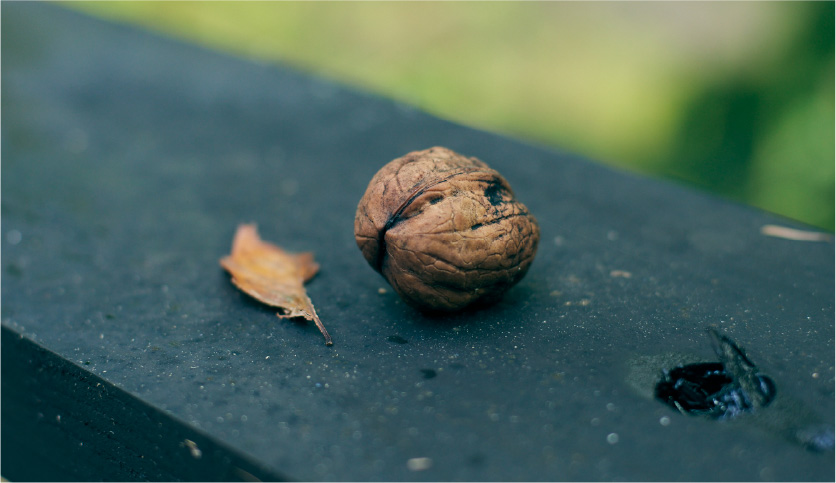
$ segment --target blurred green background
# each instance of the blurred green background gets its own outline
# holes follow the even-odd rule
[[[438,2],[73,2],[62,4],[107,18],[131,23],[240,56],[289,64],[306,71],[403,101],[435,115],[469,125],[574,152],[626,170],[676,180],[832,231],[834,224],[834,2],[613,2]]]

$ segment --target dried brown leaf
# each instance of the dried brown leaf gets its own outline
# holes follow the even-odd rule
[[[261,240],[254,224],[242,224],[238,228],[233,241],[231,255],[225,257],[220,260],[220,265],[232,275],[232,281],[239,289],[265,304],[282,309],[277,315],[281,318],[291,318],[302,317],[315,323],[325,338],[327,346],[333,344],[330,336],[317,315],[313,305],[304,288],[304,284],[318,272],[319,266],[313,259],[313,254],[309,252],[297,254],[288,253],[277,246]]]

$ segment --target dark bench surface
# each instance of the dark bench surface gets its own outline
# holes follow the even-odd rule
[[[405,106],[285,68],[247,62],[43,4],[4,3],[2,10],[2,462],[6,478],[214,479],[459,480],[834,480],[834,452],[813,452],[797,442],[834,422],[834,247],[832,242],[803,242],[765,236],[759,231],[764,224],[797,224],[675,185],[624,174],[584,160],[440,120]],[[353,241],[353,212],[371,177],[386,161],[436,144],[478,157],[503,173],[541,224],[543,240],[530,274],[494,307],[439,319],[425,317],[406,306],[367,265]],[[778,400],[754,416],[724,423],[680,414],[650,397],[655,379],[672,360],[715,360],[705,329],[711,324],[735,340],[778,386]],[[314,251],[323,269],[307,289],[336,344],[327,348],[314,325],[276,319],[274,312],[235,290],[217,262],[228,251],[237,223],[256,221],[264,238],[293,251]]]

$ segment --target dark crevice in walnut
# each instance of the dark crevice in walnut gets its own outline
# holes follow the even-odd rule
[[[490,184],[485,188],[484,195],[487,199],[490,204],[495,207],[502,205],[505,201],[507,192],[503,187],[494,182]]]
[[[484,226],[488,226],[492,225],[497,224],[503,221],[514,217],[518,217],[523,216],[528,217],[532,216],[526,211],[522,211],[522,212],[505,215],[500,216],[489,221],[482,223],[478,223],[471,226],[469,230],[476,230]],[[517,226],[518,231],[522,229],[522,226]],[[502,233],[497,236],[503,236],[506,233]]]

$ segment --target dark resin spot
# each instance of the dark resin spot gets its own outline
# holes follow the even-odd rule
[[[695,363],[675,368],[665,372],[661,381],[657,384],[655,392],[656,397],[672,407],[684,413],[702,415],[717,419],[726,419],[735,417],[754,408],[750,398],[740,385],[733,380],[721,363]],[[776,392],[774,382],[766,376],[758,376],[760,383],[760,392],[766,396],[766,405],[773,400]]]
[[[422,369],[420,370],[423,375],[425,379],[431,379],[436,377],[437,375],[436,371],[432,369]]]
[[[387,336],[387,341],[394,343],[401,344],[405,344],[409,341],[397,335],[393,335],[388,337]]]
[[[716,350],[722,362],[705,362],[689,364],[663,370],[662,378],[655,387],[655,397],[663,402],[685,414],[703,415],[715,419],[731,419],[761,407],[765,407],[774,400],[777,390],[773,381],[768,376],[757,374],[757,367],[748,359],[743,351],[730,339],[713,330],[709,332],[716,344]]]

